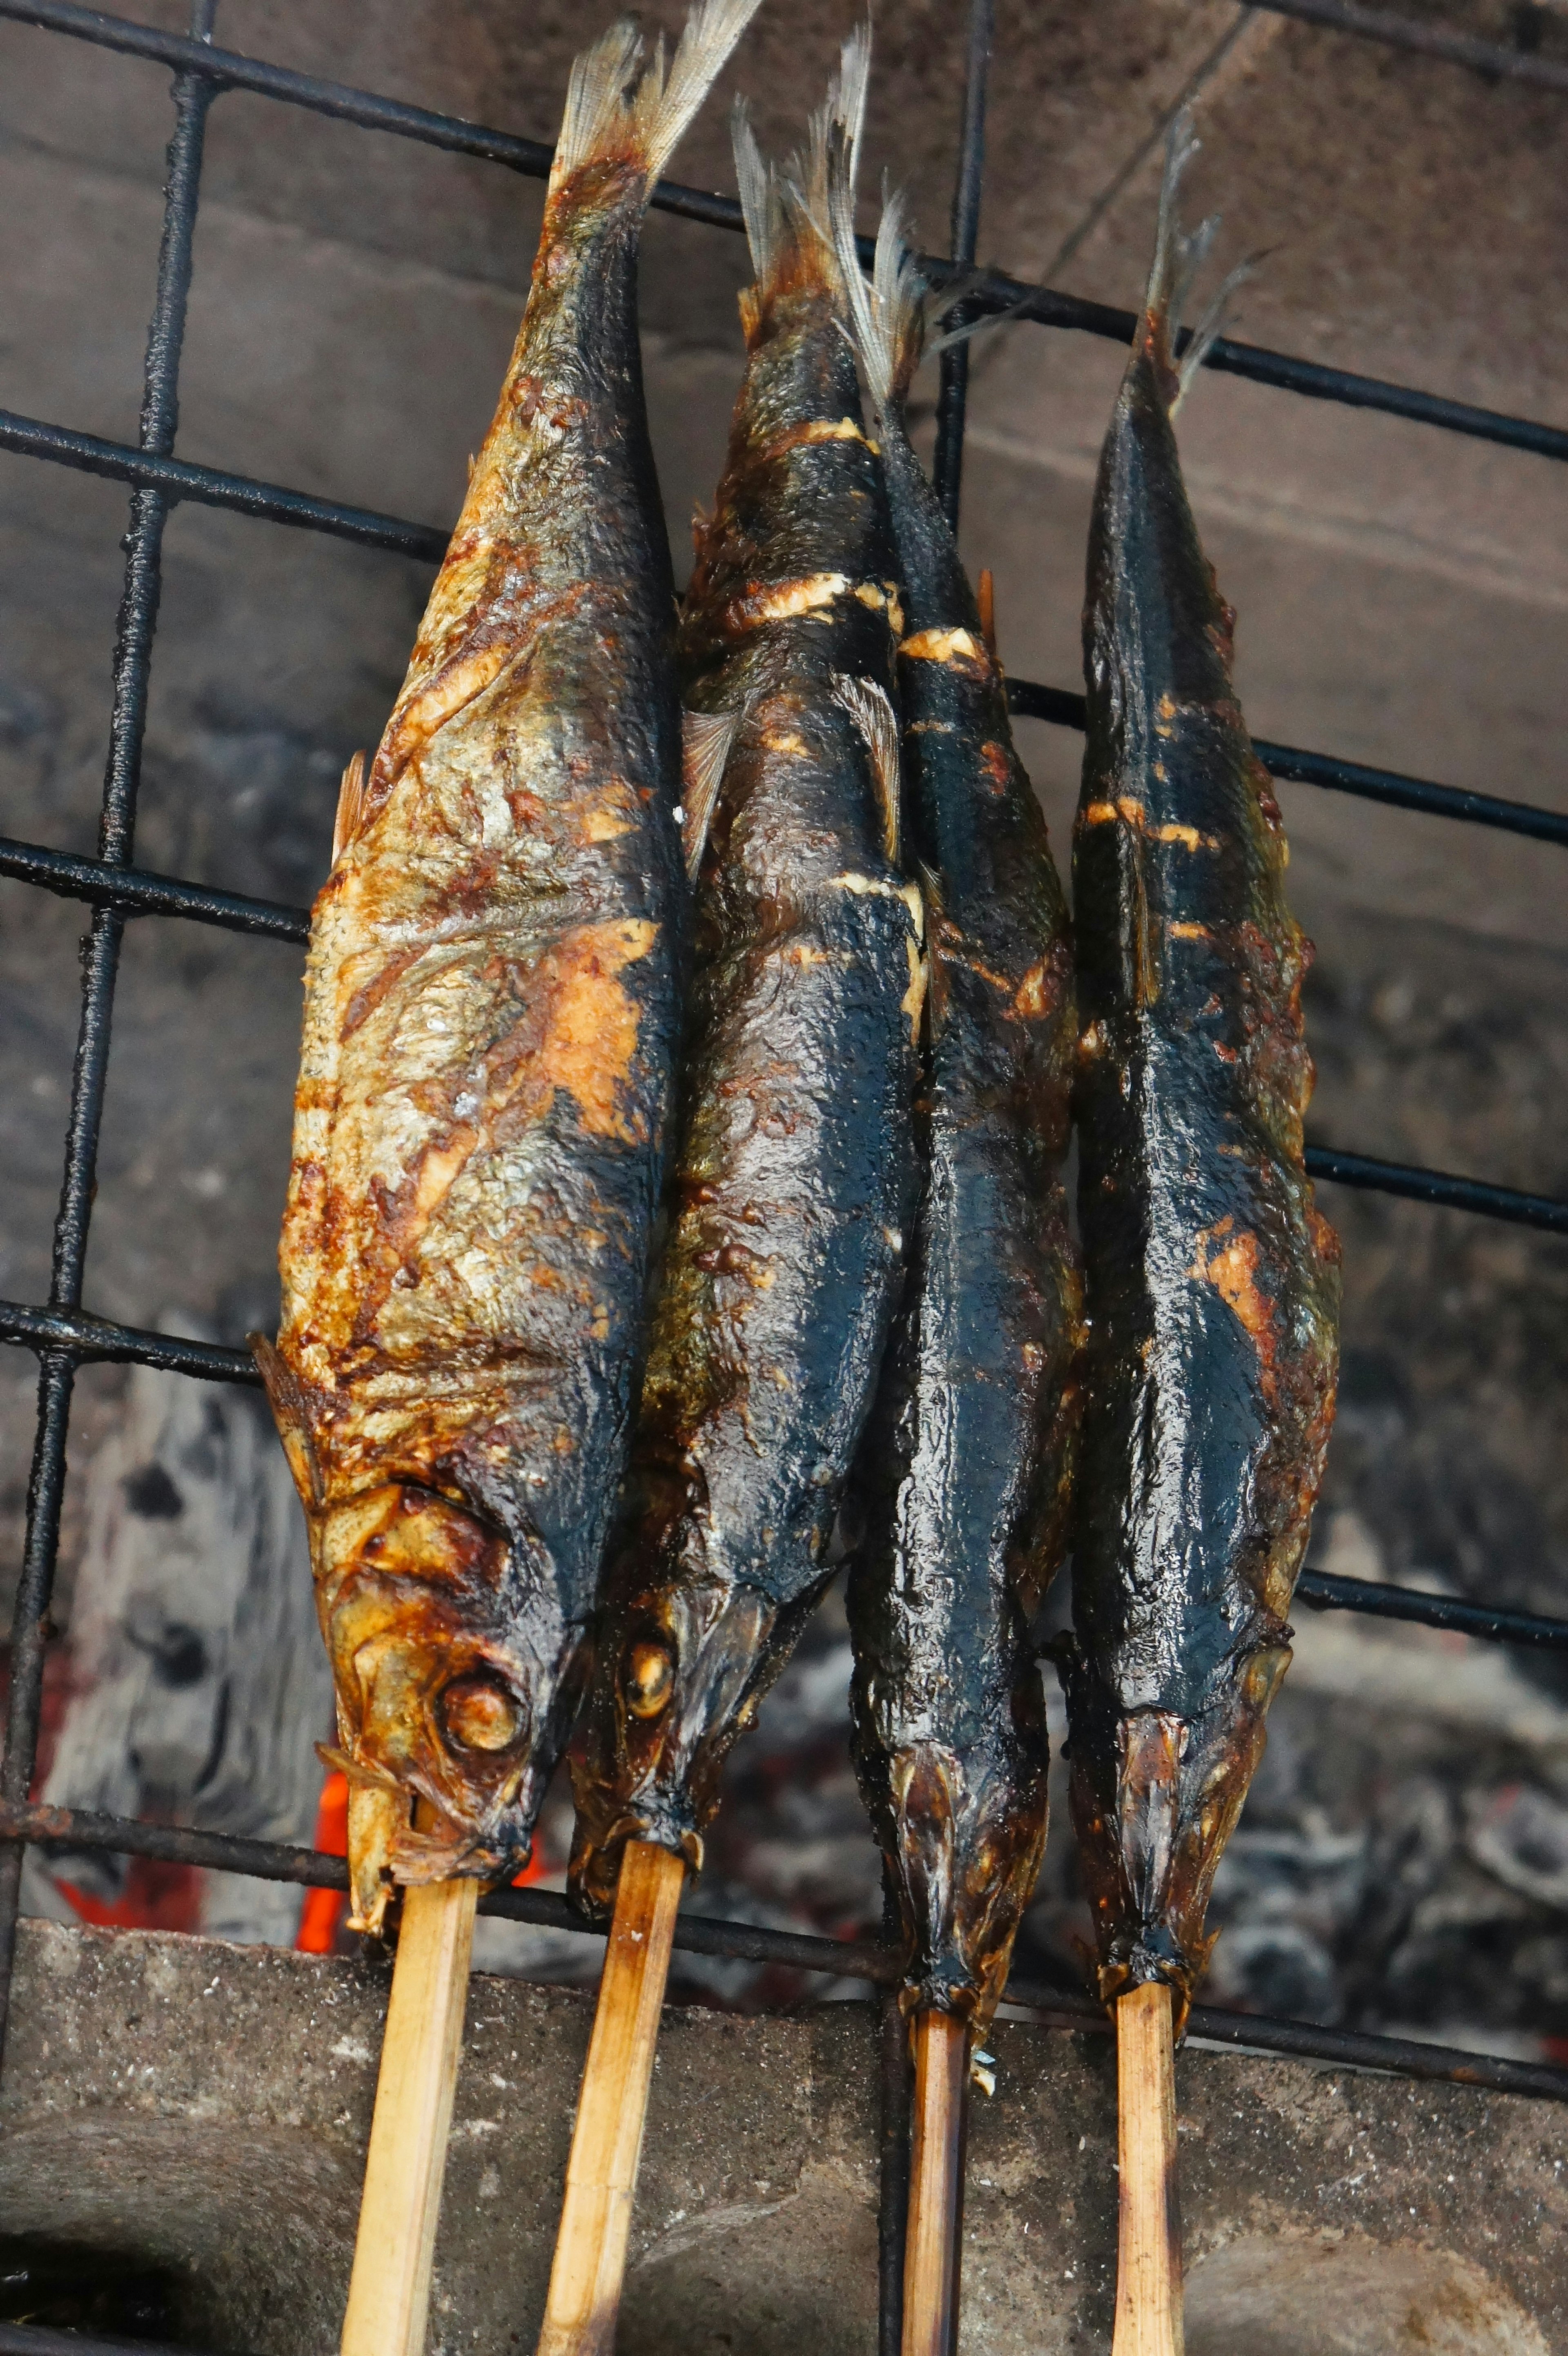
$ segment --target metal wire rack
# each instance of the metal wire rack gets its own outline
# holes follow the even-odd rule
[[[255,1383],[246,1354],[111,1323],[86,1312],[81,1296],[121,942],[128,917],[169,916],[300,946],[308,938],[308,912],[137,868],[134,836],[166,520],[185,499],[438,562],[446,541],[441,530],[174,457],[180,363],[208,111],[224,91],[238,90],[544,177],[552,152],[540,143],[220,48],[212,40],[217,0],[191,0],[188,35],[178,36],[62,0],[0,0],[0,16],[173,69],[174,114],[155,307],[149,326],[139,439],[134,448],[0,409],[0,449],[123,481],[132,487],[114,661],[113,711],[96,857],[87,858],[0,836],[0,873],[86,904],[93,910],[82,948],[81,1005],[48,1303],[0,1302],[0,1340],[37,1353],[40,1382],[24,1558],[13,1627],[9,1706],[0,1770],[0,2041],[5,2037],[24,1847],[56,1843],[332,1889],[348,1885],[343,1859],[304,1848],[31,1804],[73,1384],[82,1364],[128,1361],[209,1381]],[[1399,2039],[1197,2007],[1191,2031],[1202,2040],[1568,2102],[1568,2071]],[[1295,394],[1373,410],[1560,461],[1568,460],[1568,432],[1222,337],[1206,364]],[[1273,776],[1568,847],[1568,815],[1260,740],[1257,752]],[[1309,1605],[1370,1612],[1503,1643],[1568,1649],[1568,1622],[1308,1570],[1297,1591]],[[1353,1153],[1309,1149],[1312,1175],[1560,1234],[1568,1231],[1568,1203]],[[682,1913],[674,1938],[682,1951],[784,1965],[886,1987],[900,1976],[891,1947],[781,1933]],[[1336,0],[1264,0],[1283,13],[1552,88],[1568,88],[1568,68]],[[972,271],[978,224],[993,0],[973,0],[950,256],[922,258],[938,285]],[[1125,342],[1133,315],[991,273],[966,291],[966,305]],[[892,2018],[884,2037],[883,2336],[897,2311],[902,2225],[898,2136],[903,2045]],[[957,523],[967,398],[967,348],[944,353],[938,410],[937,484],[950,519]],[[1104,2010],[1089,1997],[1014,1980],[1007,1999],[1073,2029],[1107,2029]],[[585,1929],[559,1895],[508,1889],[483,1901],[483,1912],[558,1929]],[[1015,712],[1081,730],[1084,699],[1063,689],[1015,680],[1008,690]],[[734,199],[665,181],[655,207],[733,232],[743,226]]]

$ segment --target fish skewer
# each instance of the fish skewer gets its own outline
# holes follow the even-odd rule
[[[912,1243],[910,1273],[863,1458],[869,1532],[850,1575],[854,1754],[908,1955],[900,2001],[911,2022],[916,2068],[915,2123],[902,2329],[904,2356],[947,2356],[956,2338],[962,2151],[970,2060],[1000,1997],[1015,1933],[1036,1878],[1046,1836],[1047,1740],[1029,1622],[1064,1554],[1076,1412],[1081,1288],[1063,1186],[1076,1032],[1069,915],[1039,805],[1012,744],[1003,675],[945,517],[908,440],[904,402],[923,344],[922,289],[905,245],[899,204],[886,208],[871,287],[860,278],[848,193],[835,209],[836,241],[886,468],[907,622],[897,662],[908,841],[927,897],[930,983],[918,1120],[927,1176]]]
[[[1074,1639],[1062,1648],[1072,1756],[1071,1804],[1097,1941],[1099,1989],[1119,2021],[1122,2167],[1116,2356],[1172,2356],[1183,2344],[1171,2052],[1212,1943],[1203,1927],[1213,1875],[1264,1745],[1264,1712],[1291,1657],[1287,1620],[1332,1421],[1337,1357],[1338,1246],[1304,1173],[1302,1120],[1314,1076],[1303,1036],[1299,992],[1311,952],[1284,901],[1285,838],[1270,781],[1254,755],[1231,681],[1232,621],[1202,551],[1183,484],[1171,418],[1219,322],[1216,305],[1176,364],[1173,327],[1215,225],[1185,238],[1176,226],[1176,188],[1195,144],[1183,118],[1173,127],[1146,303],[1102,452],[1091,523],[1085,621],[1089,733],[1073,851],[1079,1006],[1079,1205],[1090,1324],[1074,1553]]]
[[[381,1932],[396,1885],[412,1885],[404,1924],[447,1923],[419,2008],[429,2031],[401,2101],[378,2102],[368,2187],[403,2186],[397,2219],[361,2213],[361,2235],[421,2247],[423,2281],[388,2308],[372,2265],[358,2268],[344,2346],[381,2355],[421,2347],[445,2135],[427,2136],[414,2176],[394,2165],[412,2103],[450,2104],[474,1895],[526,1861],[536,1811],[576,1700],[577,1664],[629,1430],[650,1250],[667,1155],[681,1013],[685,900],[677,819],[682,763],[672,584],[642,397],[635,313],[639,228],[651,187],[757,2],[703,0],[671,60],[639,75],[640,41],[620,24],[574,65],[528,305],[499,400],[380,749],[345,776],[330,875],[314,907],[291,1180],[280,1251],[283,1326],[255,1348],[306,1513],[321,1621],[334,1671],[354,1927]],[[413,1971],[424,1934],[411,1935],[398,1969]]]
[[[831,1573],[836,1510],[869,1406],[899,1280],[916,1178],[909,1116],[925,974],[921,900],[897,867],[897,743],[890,696],[899,619],[881,467],[865,434],[826,220],[827,118],[819,118],[799,192],[764,166],[743,118],[736,127],[736,162],[757,279],[741,298],[748,360],[713,521],[703,526],[681,633],[684,692],[709,727],[697,734],[684,803],[698,889],[687,1111],[628,1490],[596,1627],[593,1675],[573,1767],[578,1815],[570,1879],[579,1903],[622,1924],[635,1862],[658,1850],[676,1873],[699,1869],[724,1759],[788,1657]],[[852,44],[829,112],[852,145],[864,97],[864,48]],[[608,2347],[614,2309],[603,2306],[575,2340],[557,2336],[554,2277],[542,2349]],[[589,2069],[578,2120],[600,2101]],[[606,1981],[598,2018],[619,1997]]]

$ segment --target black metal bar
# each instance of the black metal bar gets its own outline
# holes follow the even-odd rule
[[[15,1806],[27,1801],[35,1769],[76,1355],[48,1347],[42,1358],[24,1558],[14,1609],[10,1681],[4,1751],[0,1758],[0,1801]],[[80,1309],[107,1075],[112,1017],[124,917],[101,907],[82,945],[82,995],[61,1189],[54,1237],[49,1311],[70,1316]],[[132,851],[167,503],[160,489],[134,489],[113,668],[113,702],[99,832],[99,858],[107,865],[128,865]],[[192,265],[193,239],[207,117],[217,86],[201,74],[177,74],[156,296],[148,334],[139,439],[142,448],[164,457],[172,450],[177,424],[178,373]],[[12,1847],[0,1860],[0,2049],[3,2052],[15,1948],[21,1851]],[[209,42],[217,0],[191,0],[190,36],[198,48]]]
[[[983,187],[987,83],[993,37],[994,0],[972,0],[960,155],[950,216],[951,254],[954,270],[968,273],[976,255]],[[950,528],[956,535],[959,524],[970,353],[967,340],[940,354],[933,475],[934,487]],[[946,316],[949,327],[961,326],[970,314],[961,303]]]
[[[215,82],[502,165],[533,177],[547,175],[552,151],[536,142],[209,47],[63,0],[0,0],[0,16],[212,78]],[[1206,365],[1303,394],[1369,409],[1560,460],[1568,459],[1568,431],[1220,337],[1209,351]],[[1021,317],[1128,343],[1135,327],[1135,314],[990,273],[972,299],[983,310],[1015,310]],[[651,199],[653,207],[736,232],[745,227],[736,199],[680,184],[660,181]],[[949,258],[921,255],[919,267],[939,288],[956,274]],[[860,240],[863,258],[870,260],[871,240]]]
[[[1187,2035],[1197,2042],[1228,2047],[1558,2102],[1568,2102],[1568,2071],[1548,2064],[1527,2063],[1415,2040],[1335,2029],[1268,2016],[1237,2013],[1195,2005],[1189,2013]],[[1113,2026],[1103,2006],[1089,1995],[1011,1980],[1004,2001],[1043,2015],[1047,2023],[1080,2033],[1112,2035]]]
[[[312,497],[291,488],[185,462],[147,456],[130,447],[0,409],[0,449],[163,490],[170,504],[185,499],[439,563],[448,538],[439,528]],[[1568,846],[1568,814],[1436,783],[1303,749],[1255,739],[1258,755],[1275,776],[1452,819],[1467,821]],[[1082,693],[1015,678],[1006,684],[1013,712],[1080,732],[1086,723]]]
[[[1342,1610],[1400,1620],[1461,1633],[1486,1641],[1568,1650],[1568,1622],[1402,1587],[1336,1575],[1309,1568],[1300,1573],[1296,1596],[1316,1610]]]
[[[1324,27],[1468,68],[1488,77],[1513,80],[1560,91],[1568,91],[1568,64],[1472,37],[1463,31],[1357,4],[1355,0],[1254,0],[1271,11]]]
[[[1255,739],[1253,749],[1273,776],[1282,780],[1305,783],[1434,816],[1487,826],[1568,847],[1568,814],[1443,785],[1320,754]],[[1025,680],[1007,680],[1009,711],[1080,733],[1086,725],[1086,702],[1082,693]]]
[[[247,1352],[120,1325],[77,1311],[34,1307],[0,1300],[0,1341],[56,1354],[72,1363],[100,1362],[137,1364],[203,1379],[259,1386],[260,1375]]]
[[[12,412],[0,410],[0,449],[162,492],[170,507],[182,499],[242,513],[265,520],[317,531],[438,563],[445,552],[448,535],[442,530],[214,469],[76,432]]]
[[[1208,350],[1205,366],[1312,398],[1378,412],[1560,461],[1568,459],[1568,431],[1284,354],[1220,337]],[[1130,343],[1137,323],[1136,313],[1027,284],[993,270],[972,292],[972,306],[989,312],[1004,312],[1062,329],[1082,332],[1122,343]],[[924,275],[940,287],[952,273],[950,263],[922,254],[918,261]]]
[[[1568,1203],[1490,1184],[1484,1182],[1330,1149],[1308,1146],[1305,1154],[1306,1169],[1312,1178],[1388,1194],[1555,1233],[1568,1233]]]
[[[151,915],[183,917],[235,931],[303,944],[309,940],[309,912],[277,903],[220,892],[148,871],[128,868],[0,836],[0,874],[67,896],[98,904],[126,916]]]
[[[1195,2007],[1188,2032],[1202,2040],[1568,2102],[1568,2070],[1514,2062],[1414,2040]],[[136,1855],[295,1884],[347,1890],[346,1860],[319,1852],[175,1826],[144,1825],[81,1810],[0,1804],[0,1841],[51,1847]],[[890,1988],[902,1978],[902,1955],[882,1942],[846,1942],[684,1914],[678,1916],[673,1943],[677,1950],[784,1965]],[[1011,1979],[1004,1999],[1076,2030],[1109,2031],[1104,2007],[1087,1995]],[[577,1933],[594,1933],[558,1892],[510,1889],[481,1899],[480,1912]]]

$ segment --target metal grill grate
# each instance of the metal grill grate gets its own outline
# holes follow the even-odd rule
[[[175,122],[139,441],[134,448],[0,410],[0,448],[131,484],[126,566],[114,660],[113,722],[96,858],[0,838],[0,873],[91,905],[49,1301],[38,1306],[0,1301],[0,1340],[35,1351],[41,1369],[25,1554],[14,1622],[10,1701],[0,1774],[0,2040],[9,1997],[23,1847],[53,1842],[332,1889],[347,1887],[344,1860],[303,1848],[28,1804],[37,1759],[47,1624],[59,1540],[71,1396],[77,1367],[96,1361],[133,1362],[206,1380],[254,1383],[245,1354],[110,1323],[83,1311],[81,1292],[121,940],[128,916],[173,916],[298,945],[308,938],[307,912],[136,869],[132,853],[166,519],[182,498],[438,562],[446,545],[440,530],[174,458],[180,359],[208,109],[223,90],[237,89],[544,177],[552,156],[542,144],[220,49],[211,40],[217,0],[192,0],[189,36],[177,36],[60,0],[0,0],[0,16],[172,68]],[[1568,2101],[1568,2072],[1402,2040],[1197,2008],[1191,2029],[1206,2041]],[[1568,461],[1568,433],[1225,338],[1207,364],[1311,398],[1374,410],[1551,458]],[[1262,741],[1258,754],[1274,776],[1568,846],[1568,816]],[[1509,1644],[1568,1648],[1568,1622],[1307,1571],[1298,1591],[1308,1604],[1371,1612]],[[1312,1175],[1560,1233],[1568,1232],[1568,1203],[1347,1152],[1309,1150]],[[792,1934],[682,1914],[674,1944],[687,1952],[777,1963],[889,1987],[900,1975],[890,1947]],[[973,261],[983,157],[984,99],[993,0],[972,0],[961,159],[953,208],[951,259],[925,258],[932,281],[946,284]],[[1564,87],[1563,70],[1453,35],[1412,40],[1410,24],[1340,0],[1264,0],[1285,13],[1494,70]],[[992,274],[965,296],[971,305],[1126,342],[1134,315]],[[898,2137],[903,2043],[893,2026],[883,2040],[887,2105],[882,2206],[883,2324],[897,2309],[903,2216]],[[939,407],[938,487],[950,519],[958,519],[968,364],[962,347],[945,355]],[[1007,1997],[1065,2027],[1108,2029],[1104,2010],[1089,1997],[1013,1981]],[[510,1889],[484,1900],[483,1912],[558,1929],[584,1929],[559,1895]],[[732,232],[743,227],[734,200],[667,181],[654,206]],[[1015,680],[1009,690],[1015,712],[1081,729],[1084,700],[1071,691]]]

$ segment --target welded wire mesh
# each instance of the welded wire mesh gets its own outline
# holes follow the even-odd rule
[[[124,928],[132,916],[174,917],[298,946],[308,937],[307,912],[138,869],[132,855],[166,522],[175,504],[188,500],[436,562],[445,537],[429,528],[173,456],[182,344],[208,109],[225,90],[240,90],[542,178],[551,152],[539,143],[227,51],[213,42],[215,0],[193,0],[188,34],[181,37],[59,0],[0,0],[0,16],[172,68],[174,117],[156,304],[149,328],[140,434],[134,447],[0,410],[0,449],[125,482],[133,491],[113,670],[113,704],[96,856],[87,858],[0,836],[0,873],[91,907],[48,1300],[0,1303],[0,1339],[38,1354],[40,1383],[24,1557],[13,1625],[9,1707],[0,1772],[0,2040],[8,1999],[23,1850],[31,1842],[149,1858],[330,1889],[347,1887],[343,1859],[275,1843],[32,1804],[49,1610],[59,1544],[72,1391],[79,1366],[127,1361],[201,1380],[252,1384],[257,1376],[245,1353],[126,1327],[91,1315],[81,1288],[111,1048],[111,1021]],[[1206,2040],[1568,2100],[1568,2071],[1377,2035],[1197,2008],[1192,2031]],[[1221,337],[1207,365],[1314,399],[1373,410],[1560,461],[1568,459],[1568,432]],[[1259,755],[1276,776],[1568,847],[1568,816],[1262,740]],[[1568,1649],[1568,1622],[1310,1570],[1300,1580],[1301,1599],[1515,1644]],[[1316,1148],[1306,1157],[1313,1176],[1558,1233],[1568,1230],[1568,1204],[1465,1177]],[[900,1976],[893,1949],[682,1915],[674,1942],[683,1951],[786,1965],[888,1987]],[[934,284],[971,273],[979,212],[993,5],[973,0],[950,256],[923,258]],[[993,274],[966,285],[965,304],[1126,342],[1133,315]],[[956,524],[964,444],[968,354],[961,345],[945,354],[937,422],[937,489]],[[484,1911],[554,1929],[583,1929],[560,1895],[511,1889],[487,1898]],[[1398,21],[1333,0],[1279,0],[1288,12],[1376,37],[1403,40]],[[902,2222],[898,2138],[890,2130],[883,2170],[883,2276],[897,2289]],[[1009,691],[1015,712],[1081,729],[1084,699],[1069,690],[1014,680]],[[1015,1981],[1008,1997],[1079,2029],[1109,2027],[1093,2000]],[[733,199],[663,182],[654,206],[727,231],[743,225]],[[902,2040],[884,2039],[890,2118],[897,2113]],[[1434,52],[1475,66],[1465,44]]]

